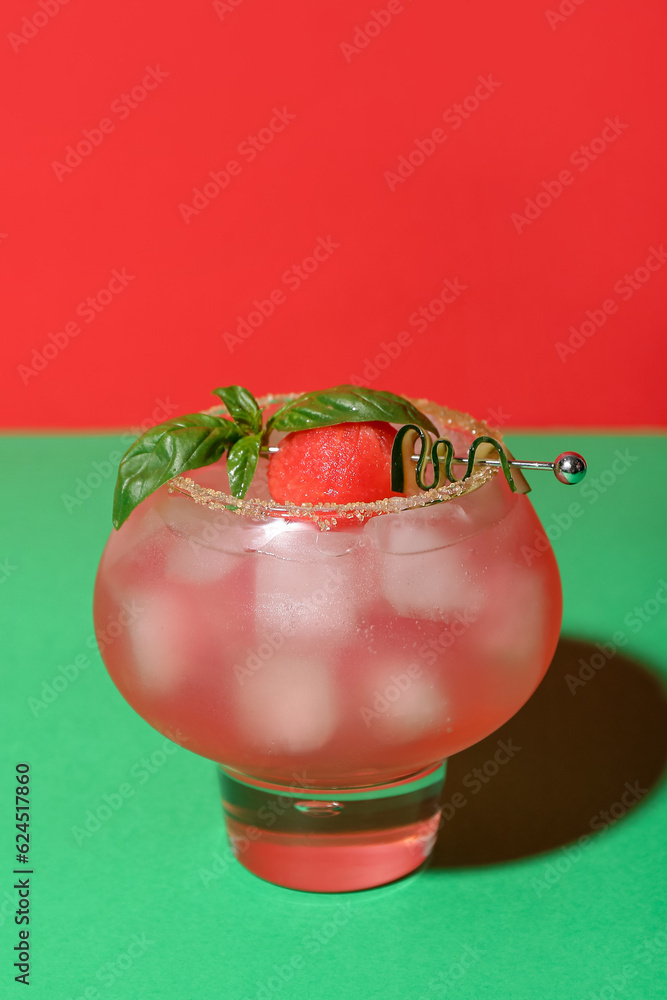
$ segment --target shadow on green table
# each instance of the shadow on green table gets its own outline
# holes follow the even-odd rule
[[[428,868],[452,868],[502,863],[549,851],[611,827],[642,803],[660,781],[667,761],[667,702],[661,680],[638,662],[587,642],[562,637],[546,677],[528,703],[507,724],[479,744],[450,758],[443,796],[443,814],[439,836]]]

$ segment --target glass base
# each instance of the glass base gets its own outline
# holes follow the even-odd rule
[[[233,851],[239,862],[260,878],[284,887],[313,892],[340,892],[364,889],[394,881],[419,867],[429,855],[436,839],[441,813],[439,799],[445,776],[445,762],[393,783],[379,786],[350,789],[319,789],[268,784],[220,767],[221,794],[228,835]]]

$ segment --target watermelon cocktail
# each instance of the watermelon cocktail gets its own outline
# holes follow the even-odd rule
[[[113,532],[101,560],[95,591],[95,627],[102,632],[130,601],[138,611],[126,629],[103,650],[106,666],[121,694],[153,727],[220,765],[223,803],[230,842],[240,861],[258,876],[285,886],[314,891],[354,890],[390,881],[419,866],[432,848],[440,817],[438,801],[446,758],[484,738],[511,717],[530,697],[549,665],[560,632],[561,600],[559,573],[551,549],[528,498],[511,490],[503,475],[489,468],[423,492],[407,479],[404,492],[392,494],[388,469],[396,428],[410,422],[451,441],[458,456],[487,428],[480,421],[429,403],[344,386],[326,393],[255,401],[244,389],[217,390],[226,406],[151,430],[131,448],[121,463]],[[529,565],[521,551],[542,551]]]

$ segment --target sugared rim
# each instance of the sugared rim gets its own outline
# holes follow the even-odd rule
[[[214,489],[201,486],[182,474],[169,482],[169,490],[187,496],[195,502],[214,510],[224,509],[241,516],[262,520],[273,518],[311,520],[322,530],[329,530],[341,520],[362,522],[373,516],[393,513],[448,501],[475,491],[497,474],[498,469],[488,467],[472,473],[464,482],[455,482],[408,497],[390,497],[370,502],[303,504],[278,504],[267,500],[238,498]],[[424,399],[410,399],[426,416],[435,417],[439,424],[452,429],[469,432],[473,436],[490,435],[502,443],[502,437],[497,430],[463,412],[443,407]],[[298,393],[265,396],[257,400],[262,407],[286,402],[298,397]],[[202,412],[216,415],[226,412],[225,407],[218,405]]]

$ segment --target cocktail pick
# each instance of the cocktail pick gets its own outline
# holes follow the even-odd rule
[[[407,460],[416,462],[415,479],[419,489],[427,491],[443,484],[446,479],[454,483],[458,479],[452,472],[452,464],[465,464],[467,468],[461,480],[468,479],[476,466],[487,467],[501,467],[513,492],[527,492],[531,489],[520,470],[515,478],[511,471],[526,469],[552,470],[559,482],[571,485],[581,482],[586,475],[587,467],[584,457],[575,452],[562,452],[554,462],[520,461],[515,459],[499,441],[485,434],[474,439],[465,458],[455,456],[452,443],[448,439],[438,438],[431,446],[429,434],[415,424],[406,424],[397,432],[392,451],[391,487],[394,492],[404,492]],[[431,463],[433,467],[433,481],[429,484],[424,482],[423,469],[429,458],[429,449]],[[418,436],[422,446],[419,455],[411,454]],[[496,460],[485,456],[495,450],[499,456]],[[476,454],[483,447],[483,457]]]
[[[508,463],[511,468],[546,470],[552,470],[559,482],[569,485],[576,485],[584,479],[587,471],[587,463],[581,454],[574,452],[563,452],[557,456],[554,462],[541,462],[524,460],[508,459]],[[502,466],[501,460],[487,459],[476,459],[473,464],[492,467]],[[467,463],[469,459],[455,456],[452,460],[453,463]],[[412,456],[413,461],[417,461],[418,456]]]
[[[552,470],[559,482],[569,485],[579,484],[587,473],[587,464],[583,456],[575,452],[563,452],[552,462],[543,462],[514,459],[504,446],[494,438],[484,435],[474,439],[466,457],[455,456],[453,446],[448,439],[439,438],[430,446],[430,436],[421,428],[413,424],[406,424],[397,432],[392,451],[392,491],[403,492],[405,481],[405,460],[416,463],[415,477],[418,488],[425,491],[440,485],[448,478],[452,483],[458,480],[451,472],[451,464],[465,464],[467,468],[460,481],[467,479],[477,467],[501,467],[513,492],[527,492],[531,489],[520,471],[515,479],[511,470]],[[429,444],[430,448],[430,460],[433,465],[434,477],[430,485],[425,483],[422,476],[424,465],[429,461]],[[494,459],[478,456],[478,452],[483,445],[482,455],[496,451],[499,457]],[[419,455],[411,453],[418,436],[422,443]],[[261,453],[268,454],[278,452],[279,446],[270,446]]]

